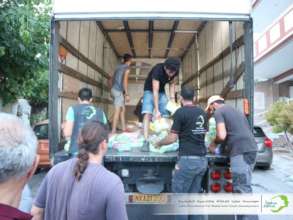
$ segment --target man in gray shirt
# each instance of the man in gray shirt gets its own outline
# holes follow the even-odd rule
[[[116,133],[117,126],[119,118],[120,117],[122,129],[124,131],[126,130],[125,115],[125,101],[129,103],[130,99],[128,91],[128,77],[130,70],[129,68],[132,62],[132,56],[128,54],[124,54],[123,59],[123,63],[117,66],[117,67],[112,78],[112,85],[111,94],[114,99],[114,103],[115,109],[112,125],[112,133]]]
[[[232,107],[224,103],[224,99],[221,97],[216,95],[209,98],[206,110],[211,113],[213,111],[216,122],[216,139],[210,144],[209,148],[213,153],[217,145],[221,142],[225,141],[229,150],[230,154],[230,163],[232,174],[233,192],[238,193],[252,193],[251,181],[252,173],[256,160],[257,149],[257,145],[247,119],[244,114],[238,111]],[[250,216],[238,216],[237,220],[257,220],[258,216]]]

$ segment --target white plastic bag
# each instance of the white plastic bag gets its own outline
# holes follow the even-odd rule
[[[158,133],[159,133],[163,131],[170,130],[171,126],[171,121],[170,119],[162,118],[157,120],[156,120],[150,124],[150,128],[153,132]]]
[[[180,105],[172,101],[168,101],[167,105],[166,106],[166,110],[168,110],[171,114],[172,116],[180,107]]]

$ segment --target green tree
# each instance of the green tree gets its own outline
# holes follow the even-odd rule
[[[284,132],[287,142],[291,150],[293,150],[293,148],[292,144],[288,135],[288,133],[293,134],[293,101],[279,101],[275,103],[274,103],[266,115],[266,118],[270,125],[273,127],[273,131],[277,133],[282,132]]]
[[[50,0],[3,0],[0,4],[0,90],[0,96],[5,104],[13,101],[17,98],[22,97],[28,99],[32,105],[46,105],[48,97],[48,61],[50,17]]]

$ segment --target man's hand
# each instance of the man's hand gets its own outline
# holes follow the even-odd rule
[[[216,142],[212,142],[212,144],[211,142],[208,148],[210,152],[214,154],[217,147],[218,146],[214,143]]]
[[[161,146],[160,142],[155,142],[153,143],[152,143],[155,148],[157,149],[161,148]]]
[[[130,102],[130,97],[127,93],[125,96],[125,99],[126,103]]]
[[[161,118],[161,114],[159,110],[155,110],[154,112],[154,116],[155,120],[157,120]]]

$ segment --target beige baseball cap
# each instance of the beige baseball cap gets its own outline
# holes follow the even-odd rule
[[[223,101],[224,101],[224,97],[223,99],[222,97],[218,95],[213,95],[215,96],[212,96],[208,99],[207,104],[207,106],[205,110],[207,111],[212,103],[216,101],[222,100]]]

